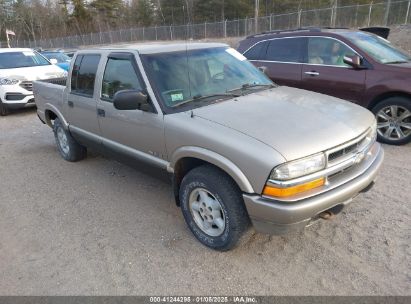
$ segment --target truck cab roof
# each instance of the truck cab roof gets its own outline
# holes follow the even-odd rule
[[[228,44],[218,43],[153,43],[147,44],[132,44],[114,48],[112,47],[83,50],[78,51],[78,53],[85,53],[94,52],[109,51],[113,52],[117,51],[134,50],[141,54],[151,54],[172,52],[176,52],[180,51],[200,49],[222,47],[228,47]]]

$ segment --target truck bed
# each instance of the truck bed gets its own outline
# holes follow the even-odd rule
[[[33,91],[35,99],[35,103],[37,107],[37,112],[40,118],[43,122],[47,122],[45,115],[46,109],[53,109],[54,114],[57,111],[63,115],[64,92],[66,88],[66,78],[57,78],[55,79],[51,79],[33,82]]]

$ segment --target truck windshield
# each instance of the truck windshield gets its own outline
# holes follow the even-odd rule
[[[405,63],[411,61],[411,57],[402,51],[396,48],[390,44],[390,42],[376,35],[360,32],[349,32],[341,34],[344,36],[356,45],[362,50],[368,54],[380,63],[385,64]]]
[[[164,105],[170,108],[194,105],[199,106],[235,96],[267,88],[274,85],[265,75],[246,60],[243,56],[233,49],[224,47],[219,48],[213,48],[154,54],[142,55],[144,65],[150,79],[150,83],[157,91],[159,97]]]
[[[10,52],[0,53],[0,69],[7,69],[27,67],[40,66],[50,65],[50,63],[41,55],[34,51],[20,51],[18,52]]]

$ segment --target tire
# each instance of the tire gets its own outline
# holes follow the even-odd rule
[[[225,251],[232,249],[236,244],[244,232],[249,228],[250,222],[240,190],[233,180],[222,171],[210,165],[205,165],[195,168],[188,172],[182,181],[179,192],[181,209],[185,220],[191,231],[198,240],[204,245],[214,250]]]
[[[378,141],[384,143],[394,145],[403,145],[411,141],[411,99],[403,97],[392,97],[384,100],[377,104],[372,110],[377,120],[377,129]]]
[[[7,116],[9,113],[9,109],[8,109],[6,104],[4,104],[0,99],[0,116]]]
[[[53,126],[53,131],[55,136],[56,144],[60,154],[64,159],[68,161],[73,162],[79,161],[85,158],[87,154],[87,149],[83,146],[76,142],[75,140],[67,130],[65,130],[61,123],[61,121],[57,118],[55,118]]]

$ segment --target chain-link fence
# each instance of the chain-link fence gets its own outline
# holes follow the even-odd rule
[[[260,32],[315,26],[322,27],[341,27],[356,28],[372,26],[386,26],[410,23],[411,16],[411,0],[395,1],[383,3],[334,7],[312,10],[300,11],[292,13],[259,17],[258,19],[252,18],[201,24],[191,24],[175,26],[157,26],[153,27],[124,29],[113,31],[47,39],[35,41],[23,40],[13,40],[12,45],[16,47],[42,48],[46,49],[59,48],[77,48],[82,46],[101,45],[160,40],[176,40],[218,38],[246,36]]]

